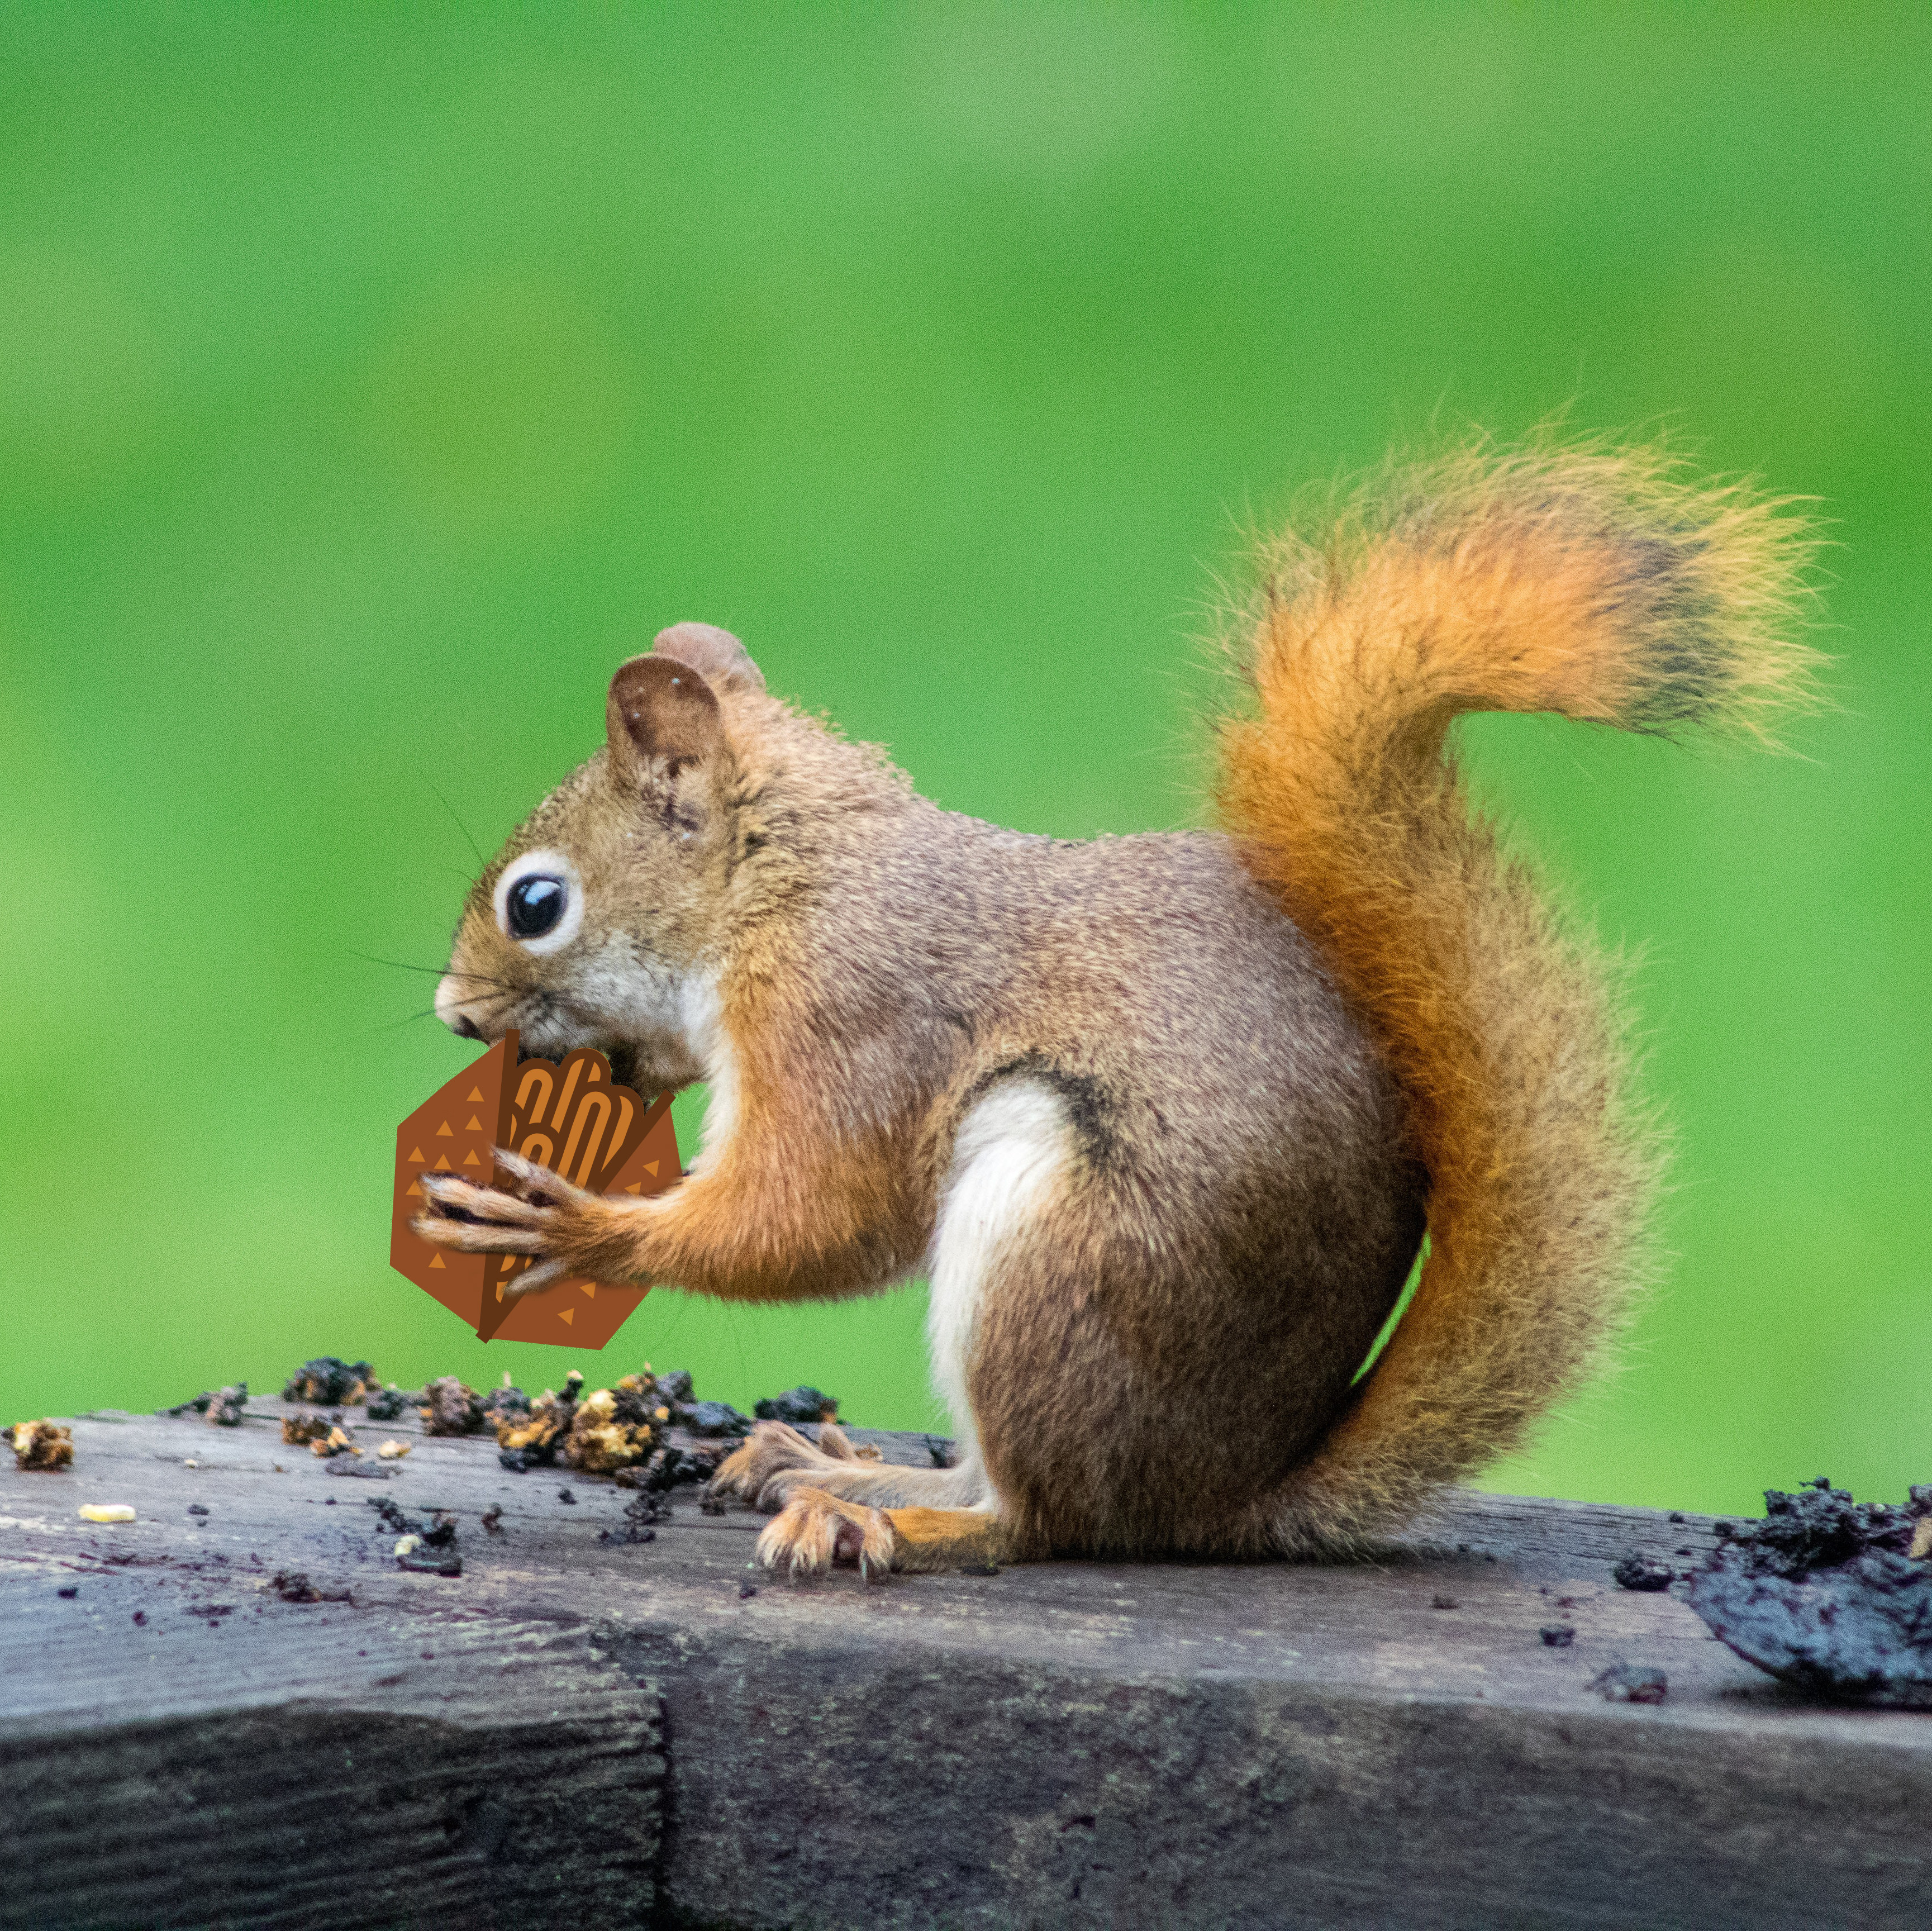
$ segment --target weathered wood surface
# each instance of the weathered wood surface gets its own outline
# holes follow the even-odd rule
[[[503,1472],[487,1441],[425,1441],[411,1422],[359,1426],[362,1445],[398,1435],[416,1446],[391,1481],[345,1477],[278,1440],[279,1403],[257,1402],[243,1428],[106,1414],[77,1422],[74,1471],[0,1476],[0,1927],[475,1925],[923,1927],[1920,1927],[1932,1922],[1932,1718],[1806,1706],[1729,1654],[1680,1603],[1616,1589],[1609,1565],[1632,1546],[1660,1554],[1708,1547],[1709,1525],[1635,1510],[1460,1495],[1373,1567],[1050,1564],[981,1575],[782,1584],[749,1571],[756,1515],[704,1516],[687,1489],[647,1545],[622,1540],[627,1492],[563,1471]],[[399,1572],[370,1498],[456,1512],[465,1573],[454,1579]],[[1664,1668],[1670,1694],[1659,1708],[1606,1704],[1587,1685],[1616,1660]],[[268,1579],[292,1569],[349,1602],[285,1603]],[[76,1519],[83,1501],[133,1504],[135,1524],[99,1528]],[[895,1456],[923,1459],[922,1438],[878,1437]],[[1573,1624],[1571,1647],[1545,1647],[1541,1626]]]

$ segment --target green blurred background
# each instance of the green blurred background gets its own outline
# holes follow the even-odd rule
[[[1724,1510],[1820,1471],[1883,1496],[1932,1474],[1932,1273],[1921,1222],[1928,1162],[1927,566],[1932,13],[1911,7],[1462,6],[304,8],[12,5],[0,14],[0,659],[6,1054],[0,1417],[163,1403],[237,1376],[270,1390],[308,1354],[369,1354],[386,1378],[612,1376],[646,1357],[737,1403],[811,1380],[864,1423],[931,1426],[918,1287],[831,1309],[734,1310],[657,1291],[601,1357],[476,1341],[386,1264],[393,1125],[474,1051],[422,1016],[436,967],[473,861],[598,741],[608,673],[666,622],[702,617],[741,633],[777,688],[879,741],[945,806],[1070,835],[1199,822],[1204,614],[1252,519],[1430,427],[1665,428],[1712,466],[1820,497],[1830,518],[1834,711],[1799,723],[1784,760],[1672,749],[1526,719],[1481,720],[1469,738],[1478,780],[1609,937],[1640,947],[1652,1081],[1679,1127],[1670,1270],[1616,1375],[1558,1417],[1496,1486]]]

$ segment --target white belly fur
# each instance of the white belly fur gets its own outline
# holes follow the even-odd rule
[[[1030,1223],[1064,1168],[1071,1148],[1069,1126],[1060,1096],[1039,1082],[1018,1079],[1002,1086],[974,1105],[961,1123],[943,1193],[930,1256],[928,1330],[934,1385],[952,1414],[961,1465],[982,1465],[979,1441],[967,1388],[967,1369],[986,1282],[1002,1249]],[[982,1507],[994,1510],[998,1504],[988,1488]]]

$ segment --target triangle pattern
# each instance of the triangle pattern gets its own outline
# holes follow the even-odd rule
[[[466,1124],[466,1131],[482,1131],[480,1117],[473,1114]]]
[[[428,1266],[432,1269],[444,1269],[445,1264],[442,1255],[439,1253],[432,1256]]]
[[[452,1171],[446,1154],[439,1156],[436,1164],[436,1170],[446,1171]]]
[[[407,1158],[412,1162],[423,1162],[426,1158],[418,1147],[412,1148]]]
[[[588,1298],[595,1299],[596,1291],[596,1284],[586,1282],[578,1283],[582,1291]]]
[[[422,1190],[418,1184],[412,1180],[406,1191],[406,1195],[422,1198]]]
[[[650,1177],[656,1177],[660,1162],[654,1161],[645,1164],[644,1170]]]
[[[467,1097],[469,1102],[479,1102],[483,1100],[484,1096],[479,1086],[473,1087]]]
[[[453,1137],[453,1130],[446,1120],[440,1125],[437,1129],[437,1137]]]
[[[627,1186],[626,1191],[631,1195],[638,1195],[640,1193],[640,1183],[632,1183]]]
[[[463,1165],[466,1167],[475,1167],[479,1165],[480,1162],[476,1153],[472,1150],[466,1155]]]
[[[569,1309],[559,1310],[559,1318],[567,1325],[574,1323],[574,1310]]]

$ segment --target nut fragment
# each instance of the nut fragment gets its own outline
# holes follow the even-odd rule
[[[74,1457],[70,1429],[44,1419],[18,1423],[11,1429],[11,1442],[19,1471],[50,1471],[71,1466]]]
[[[410,1454],[412,1445],[406,1441],[392,1439],[382,1443],[376,1450],[379,1459],[385,1460],[399,1459]]]
[[[424,1405],[419,1410],[426,1435],[458,1436],[480,1432],[487,1425],[487,1419],[475,1392],[453,1375],[440,1378],[427,1383],[423,1390]]]
[[[336,1357],[322,1357],[307,1362],[290,1378],[282,1393],[284,1401],[311,1402],[330,1407],[361,1405],[379,1389],[376,1371],[367,1360],[350,1363]]]
[[[81,1518],[97,1523],[114,1523],[132,1522],[136,1519],[136,1512],[134,1507],[126,1505],[85,1504],[80,1508],[78,1513]]]

